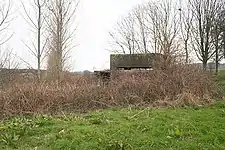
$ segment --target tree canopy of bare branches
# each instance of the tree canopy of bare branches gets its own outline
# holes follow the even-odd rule
[[[138,45],[139,46],[135,36],[136,33],[134,28],[135,24],[135,20],[134,19],[133,14],[130,13],[126,18],[123,18],[121,22],[118,22],[114,30],[117,32],[111,32],[109,33],[113,40],[113,43],[115,47],[115,51],[121,52],[122,50],[122,53],[127,53],[131,54],[135,53],[138,49]]]
[[[146,4],[140,5],[133,10],[126,18],[121,21],[117,22],[117,27],[113,33],[111,32],[110,34],[113,39],[115,45],[117,45],[117,48],[124,53],[130,52],[130,54],[135,53],[147,53],[151,52],[160,53],[165,56],[164,60],[171,61],[171,58],[168,57],[173,55],[173,56],[177,55],[179,48],[179,37],[178,39],[179,31],[179,12],[177,8],[175,3],[172,0],[162,1],[156,3],[150,2]]]
[[[214,38],[212,33],[215,26],[216,17],[220,11],[222,1],[218,0],[190,0],[190,3],[192,8],[194,23],[192,26],[192,46],[195,51],[198,58],[198,59],[202,61],[203,65],[203,69],[206,70],[208,61],[212,58],[215,53],[215,46],[213,43]]]
[[[47,22],[48,26],[48,32],[50,36],[49,41],[49,53],[48,70],[57,76],[57,80],[61,81],[60,80],[61,76],[61,73],[65,67],[66,61],[68,60],[69,54],[71,49],[74,48],[73,40],[74,34],[76,30],[76,26],[74,24],[75,17],[79,2],[80,1],[68,0],[49,0],[48,2],[48,6],[49,14]]]
[[[196,57],[201,61],[205,70],[206,70],[208,61],[213,60],[218,64],[225,54],[225,30],[224,11],[225,6],[223,0],[182,0],[178,1],[172,0],[163,0],[165,1],[150,2],[139,5],[130,12],[128,16],[124,17],[124,19],[117,22],[117,27],[110,34],[114,48],[113,51],[127,53],[147,53],[151,52],[163,54],[165,62],[169,65],[169,62],[178,58],[186,63],[190,63],[190,53],[194,52]]]

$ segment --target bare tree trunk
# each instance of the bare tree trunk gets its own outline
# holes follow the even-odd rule
[[[37,73],[38,81],[41,81],[41,64],[44,50],[46,46],[47,38],[46,40],[43,44],[42,43],[42,31],[44,23],[44,17],[45,17],[42,11],[43,9],[46,5],[46,0],[34,0],[33,2],[33,6],[37,9],[34,10],[37,15],[37,18],[32,18],[30,14],[28,12],[23,2],[22,3],[23,8],[27,19],[26,18],[27,23],[37,32],[34,34],[37,34],[37,43],[32,42],[31,46],[30,46],[27,44],[25,44],[26,46],[32,54],[33,55],[34,55],[37,60]],[[41,44],[43,45],[42,47]],[[32,46],[34,47],[31,47]]]
[[[38,36],[37,34],[38,38],[38,50],[37,54],[38,64],[38,79],[40,82],[41,78],[41,28],[42,22],[41,24],[42,17],[41,19],[42,14],[41,9],[42,11],[42,6],[40,5],[40,1],[38,0],[37,1],[38,6],[37,4],[38,8]]]
[[[225,57],[225,32],[224,30],[223,37],[223,47],[224,59]]]
[[[216,76],[218,73],[219,59],[219,38],[218,27],[216,23],[215,28],[215,63],[216,67],[215,65],[216,69],[215,67],[216,71]]]
[[[185,52],[185,63],[188,64],[189,62],[189,56],[188,45],[188,41],[186,40],[185,39],[184,44],[185,48],[184,46]]]
[[[208,60],[207,59],[203,59],[202,63],[203,69],[205,72],[207,69],[207,64]]]

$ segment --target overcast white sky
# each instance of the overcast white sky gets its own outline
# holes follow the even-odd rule
[[[127,14],[135,5],[148,1],[149,0],[81,0],[81,1],[77,15],[77,20],[78,26],[77,35],[75,39],[76,44],[80,45],[73,50],[73,61],[71,61],[72,65],[72,70],[83,70],[104,69],[109,67],[109,53],[106,49],[108,45],[109,41],[109,37],[108,33],[113,27],[120,17]],[[28,41],[32,34],[29,32],[29,28],[23,18],[20,14],[23,10],[19,0],[12,0],[16,9],[16,19],[12,22],[11,27],[11,31],[15,32],[13,37],[8,43],[9,47],[13,48],[16,53],[25,60],[28,61],[35,67],[35,63],[34,58],[31,54],[29,54],[27,49],[22,42],[23,40]],[[28,2],[31,0],[22,0]]]

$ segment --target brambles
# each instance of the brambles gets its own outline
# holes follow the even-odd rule
[[[17,115],[30,114],[55,114],[63,112],[85,112],[93,110],[114,107],[141,106],[152,106],[156,107],[167,106],[172,107],[205,105],[211,102],[216,89],[214,82],[208,74],[191,66],[175,65],[168,70],[153,70],[147,73],[120,73],[116,79],[111,81],[106,86],[97,86],[93,80],[87,77],[77,76],[68,76],[61,84],[53,82],[45,82],[41,83],[35,82],[28,82],[21,84],[14,83],[0,93],[0,111],[1,117],[5,117]]]

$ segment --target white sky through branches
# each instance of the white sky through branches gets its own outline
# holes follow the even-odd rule
[[[129,12],[135,5],[148,1],[146,0],[81,0],[79,8],[76,15],[77,15],[76,23],[78,27],[74,41],[75,41],[74,45],[78,45],[72,52],[72,59],[69,64],[72,64],[71,69],[74,71],[90,70],[97,69],[97,70],[104,69],[109,67],[109,53],[107,50],[109,43],[110,38],[108,33],[112,30],[118,19]],[[23,41],[29,41],[29,37],[30,38],[35,36],[29,31],[30,27],[22,17],[23,11],[20,0],[12,0],[14,11],[13,15],[15,18],[11,24],[10,31],[8,32],[13,32],[14,34],[13,38],[7,43],[6,47],[13,48],[14,52],[22,59],[30,63],[32,67],[36,68],[36,62],[35,57],[30,54],[27,49],[23,43]],[[29,7],[29,2],[32,0],[22,0],[30,11],[32,11],[32,7]]]

